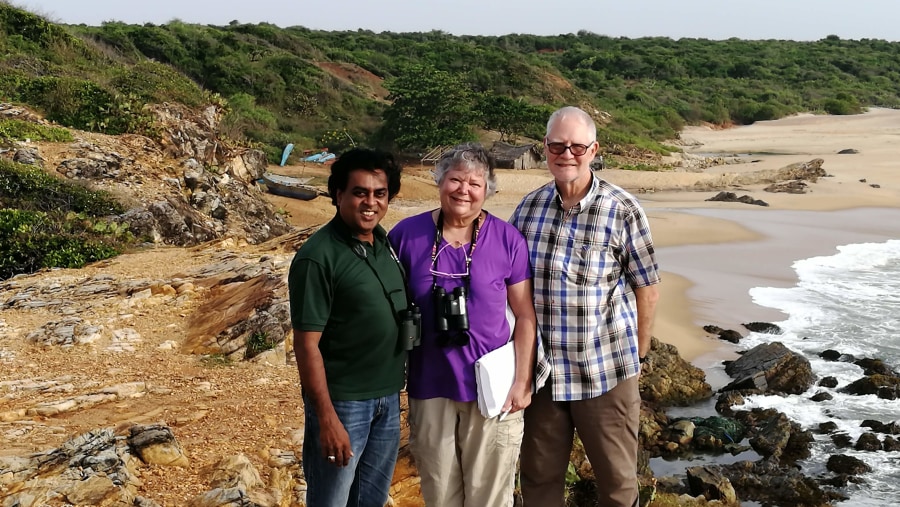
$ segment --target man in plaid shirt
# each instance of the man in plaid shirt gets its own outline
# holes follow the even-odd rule
[[[535,376],[538,389],[525,413],[525,431],[521,454],[521,489],[525,507],[563,507],[566,470],[576,429],[596,475],[599,505],[629,507],[638,505],[637,476],[638,432],[640,405],[638,381],[641,365],[649,350],[660,279],[648,222],[636,198],[593,174],[590,164],[598,150],[594,120],[577,107],[564,107],[550,116],[545,141],[548,167],[555,180],[526,195],[510,220],[526,237],[534,273],[534,296],[540,339]]]

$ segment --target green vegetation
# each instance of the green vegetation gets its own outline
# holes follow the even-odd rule
[[[73,138],[70,131],[64,128],[47,126],[25,121],[12,119],[0,120],[0,141],[7,140],[22,140],[29,139],[33,141],[72,142]]]
[[[130,59],[107,45],[99,44],[72,34],[67,27],[51,23],[41,17],[1,2],[0,7],[0,100],[26,104],[43,113],[48,119],[69,127],[112,134],[127,133],[151,133],[152,118],[142,107],[147,104],[175,101],[191,106],[199,106],[210,102],[214,98],[177,70],[144,57]]]
[[[505,139],[541,138],[548,113],[561,105],[576,104],[592,112],[604,124],[598,135],[606,155],[630,152],[666,153],[669,149],[661,143],[676,136],[682,126],[701,122],[745,124],[805,111],[850,115],[871,106],[900,107],[900,43],[877,40],[842,40],[834,35],[816,42],[640,38],[613,38],[584,31],[556,36],[514,34],[494,37],[450,35],[440,31],[420,33],[328,32],[266,24],[193,25],[175,21],[163,25],[108,22],[99,27],[58,25],[0,2],[0,99],[29,104],[63,125],[103,132],[153,132],[143,105],[173,100],[195,108],[214,101],[226,106],[222,136],[263,147],[272,162],[278,162],[284,145],[292,142],[298,150],[324,148],[339,152],[352,144],[341,141],[345,136],[357,143],[412,151],[475,138],[479,128],[496,131]]]
[[[386,86],[390,93],[389,99],[393,103],[384,113],[384,133],[390,133],[394,143],[403,148],[421,150],[443,144],[455,144],[476,139],[472,126],[477,117],[473,110],[471,93],[461,77],[430,66],[417,65],[408,68],[398,77],[390,80]]]
[[[36,167],[17,164],[0,158],[0,207],[22,209],[31,211],[58,212],[64,215],[69,212],[82,213],[88,216],[99,217],[124,213],[124,208],[107,193],[94,190],[56,178]]]
[[[246,346],[245,359],[250,359],[265,351],[273,349],[278,343],[268,337],[268,333],[262,332],[255,332],[248,338]]]
[[[112,257],[121,253],[133,240],[127,225],[111,221],[106,217],[122,213],[123,207],[104,192],[95,191],[53,177],[36,167],[22,165],[0,159],[0,281],[21,273],[30,273],[49,267],[79,268],[88,263]]]

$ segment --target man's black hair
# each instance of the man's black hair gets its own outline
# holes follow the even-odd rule
[[[336,196],[337,190],[346,191],[349,179],[349,175],[352,171],[361,169],[370,171],[381,170],[385,172],[388,182],[388,196],[390,201],[399,193],[401,184],[401,174],[402,168],[391,153],[382,150],[363,148],[354,148],[344,153],[332,164],[331,171],[328,181],[328,189],[333,204],[337,206]]]

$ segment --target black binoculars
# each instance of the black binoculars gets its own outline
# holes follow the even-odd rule
[[[466,288],[462,286],[456,287],[449,294],[443,287],[435,286],[433,290],[435,313],[435,327],[439,334],[439,345],[444,346],[454,345],[463,346],[469,344],[469,323],[467,309]]]
[[[399,312],[400,319],[399,326],[400,342],[407,351],[411,350],[415,347],[421,344],[421,311],[415,304],[411,304],[408,308]]]

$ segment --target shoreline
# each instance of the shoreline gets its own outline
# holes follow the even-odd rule
[[[900,111],[874,108],[867,113],[845,117],[802,115],[719,131],[704,127],[687,127],[682,135],[686,153],[752,153],[753,162],[705,168],[693,185],[683,183],[686,177],[680,175],[675,189],[637,195],[648,214],[664,277],[654,333],[658,338],[677,347],[684,358],[715,376],[722,376],[721,360],[735,358],[739,347],[702,331],[702,325],[713,324],[747,334],[741,323],[755,320],[777,322],[787,319],[781,311],[756,304],[748,292],[755,287],[793,287],[799,280],[792,266],[797,260],[837,254],[837,246],[900,239],[900,165],[894,156],[900,146]],[[719,190],[695,190],[704,179],[775,169],[821,157],[828,176],[808,185],[807,194],[764,193],[764,183],[725,190],[765,200],[770,207],[704,201]],[[628,189],[653,188],[654,177],[638,185],[640,174],[610,175],[610,180]],[[860,153],[849,155],[837,153],[850,147]],[[676,280],[666,289],[666,280],[674,276]]]
[[[787,315],[776,309],[762,306],[753,301],[749,291],[756,287],[793,287],[799,280],[793,266],[795,262],[814,257],[836,255],[839,246],[864,243],[880,243],[900,237],[900,208],[854,208],[827,212],[817,211],[771,210],[762,215],[757,210],[714,210],[700,208],[685,209],[685,213],[707,216],[716,215],[715,220],[730,219],[734,225],[758,232],[758,238],[726,242],[675,244],[658,248],[658,255],[664,270],[663,290],[669,277],[677,278],[671,289],[661,297],[655,334],[660,339],[677,347],[685,359],[707,369],[712,364],[735,357],[738,347],[703,331],[702,326],[709,324],[746,333],[743,323],[754,321],[779,322],[788,319]],[[874,225],[859,227],[867,222]],[[677,299],[690,301],[687,305]],[[688,333],[692,328],[695,336]]]

